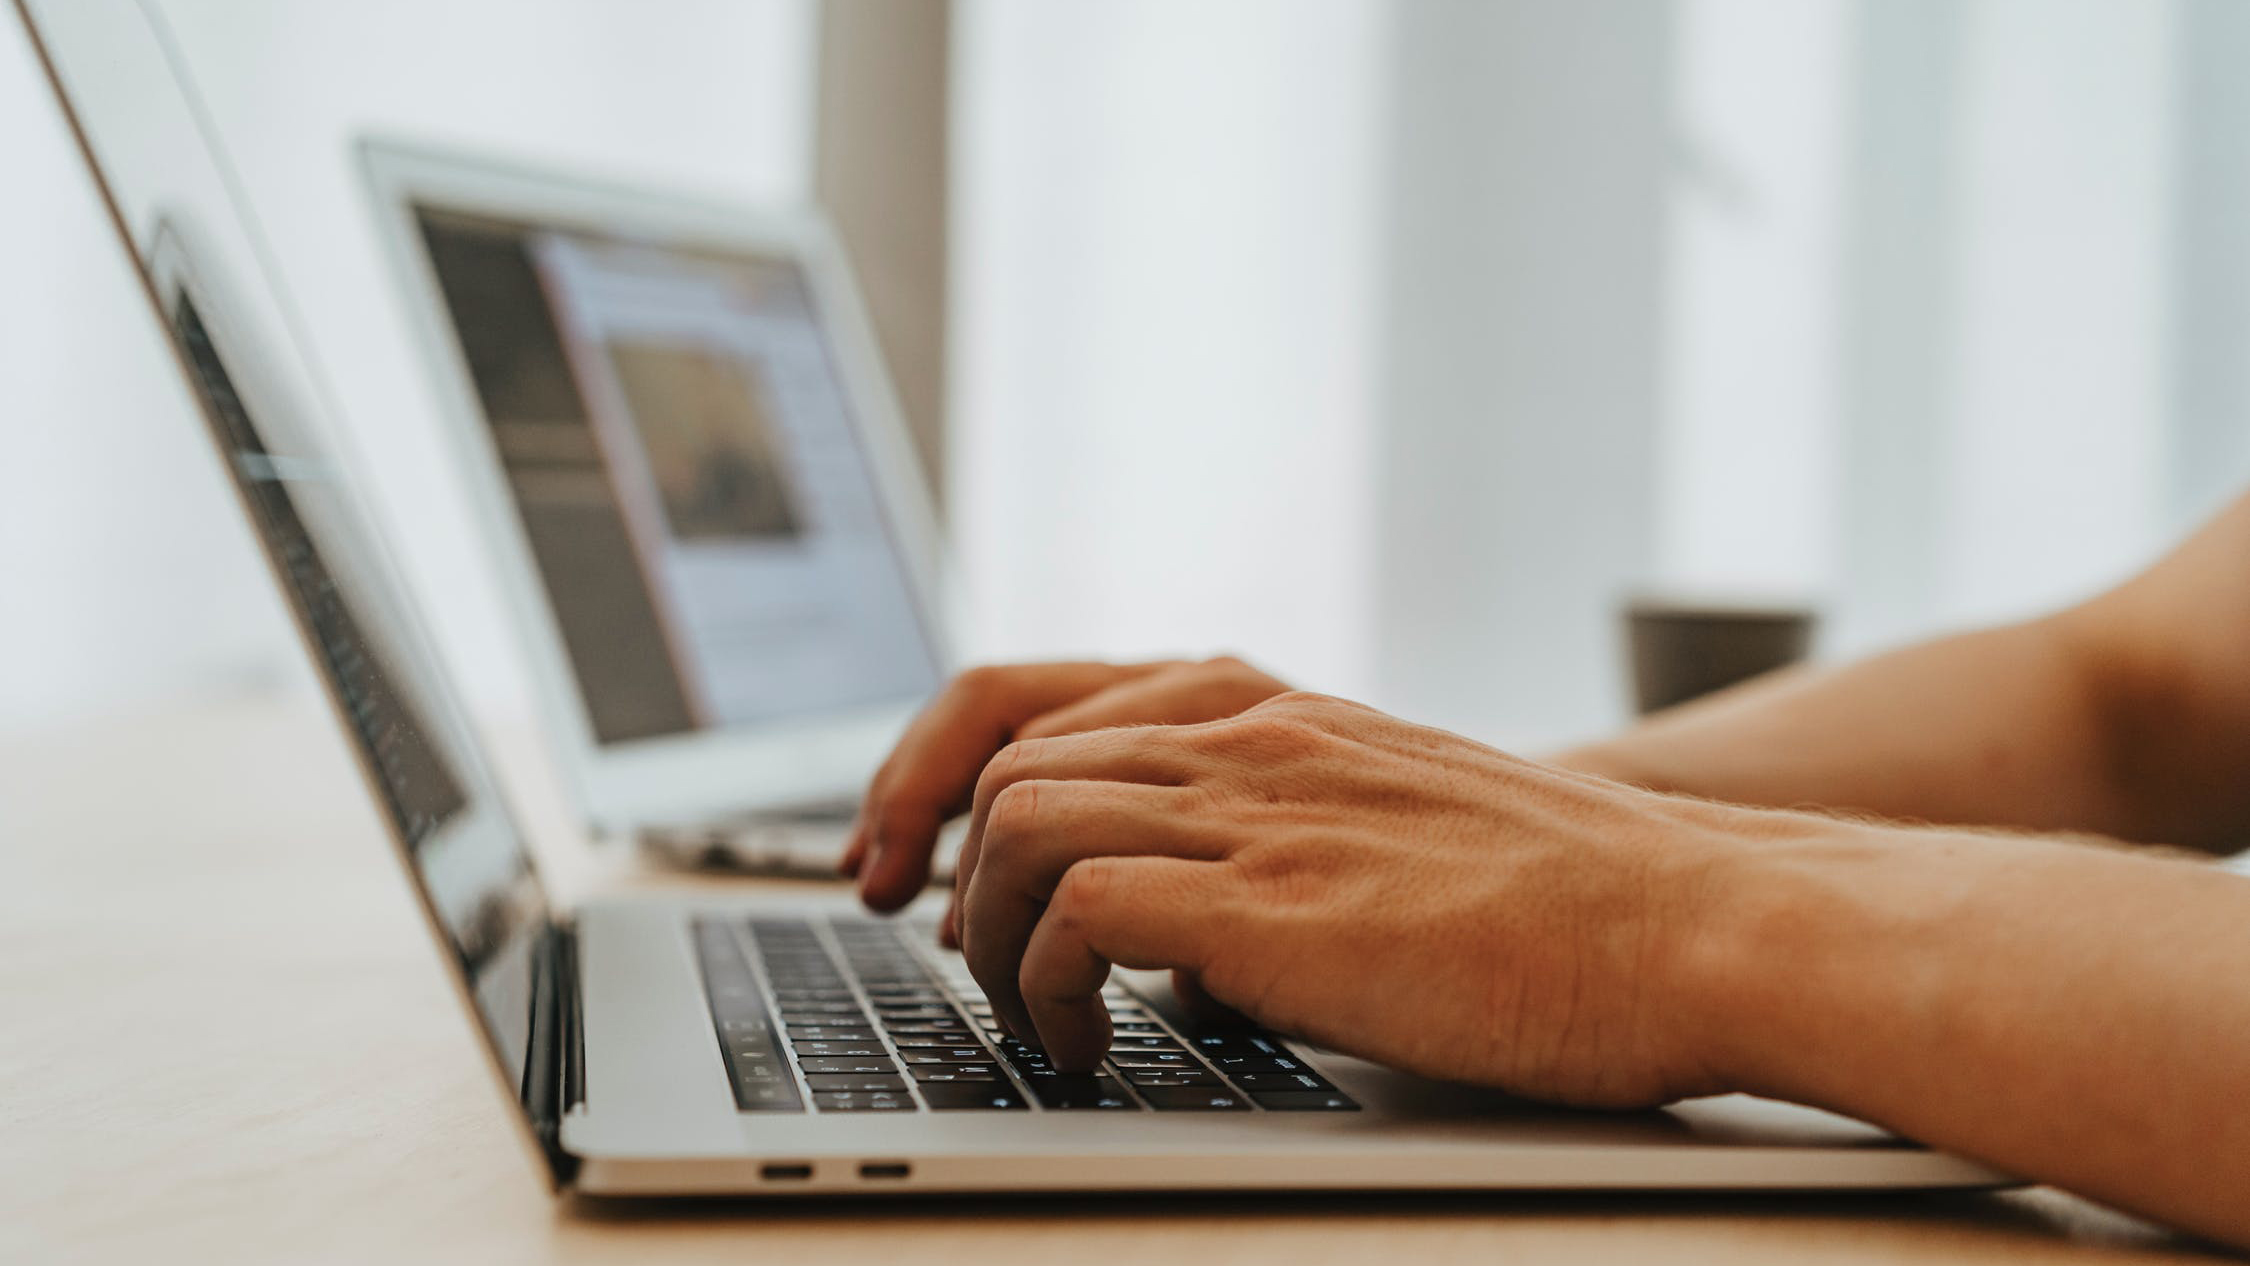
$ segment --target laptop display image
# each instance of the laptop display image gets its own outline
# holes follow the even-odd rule
[[[784,257],[672,250],[562,228],[421,208],[416,221],[447,309],[598,743],[606,744],[922,697],[934,689],[938,669],[819,327],[801,266]]]
[[[382,139],[360,145],[365,182],[459,457],[537,689],[541,720],[593,832],[701,855],[766,869],[742,836],[846,802],[948,667],[938,616],[938,544],[927,491],[841,251],[816,208],[735,206]],[[832,872],[842,833],[805,827],[772,868]]]

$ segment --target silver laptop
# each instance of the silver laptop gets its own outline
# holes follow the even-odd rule
[[[1119,1037],[1098,1074],[1059,1074],[1036,1051],[1002,1039],[958,957],[933,949],[924,912],[875,920],[840,899],[774,899],[745,894],[599,894],[565,907],[545,891],[475,743],[362,516],[350,470],[318,428],[314,370],[292,347],[288,310],[153,38],[133,7],[110,0],[18,0],[85,142],[89,158],[362,771],[512,1113],[555,1186],[593,1193],[653,1195],[1288,1189],[1817,1189],[1978,1186],[2006,1181],[1991,1171],[1824,1113],[1734,1095],[1636,1115],[1547,1111],[1484,1089],[1420,1080],[1250,1028],[1198,1026],[1146,980],[1119,978],[1105,993]]]
[[[393,142],[368,141],[360,154],[377,215],[526,654],[542,719],[583,816],[597,836],[634,838],[677,859],[771,871],[835,871],[849,806],[913,708],[934,690],[947,666],[935,600],[939,548],[925,486],[840,248],[813,208],[732,206],[605,185]]]

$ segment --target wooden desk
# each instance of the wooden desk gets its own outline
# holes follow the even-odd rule
[[[339,743],[316,708],[307,703],[215,705],[0,742],[0,1261],[370,1261],[1049,1262],[1158,1263],[1446,1261],[1888,1262],[1898,1260],[2202,1260],[2193,1246],[2054,1192],[1837,1199],[1577,1198],[1084,1199],[970,1203],[658,1206],[551,1200],[509,1128]],[[534,832],[564,884],[584,884],[598,869],[573,842],[527,743],[503,745]]]

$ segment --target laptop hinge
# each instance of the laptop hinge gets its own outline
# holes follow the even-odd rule
[[[565,921],[550,921],[536,952],[533,1004],[522,1099],[558,1187],[567,1186],[575,1175],[577,1160],[562,1149],[560,1135],[562,1118],[584,1102],[582,1006],[577,967],[577,942],[574,927]]]

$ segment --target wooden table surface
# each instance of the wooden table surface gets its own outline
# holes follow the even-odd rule
[[[0,1261],[260,1261],[971,1262],[1233,1263],[1610,1261],[1779,1262],[2210,1260],[2204,1249],[2052,1191],[1838,1198],[1566,1197],[1075,1199],[803,1205],[641,1204],[551,1199],[511,1132],[339,741],[311,700],[184,708],[0,739]],[[565,887],[599,881],[610,868],[574,840],[531,742],[501,744],[540,850]]]

